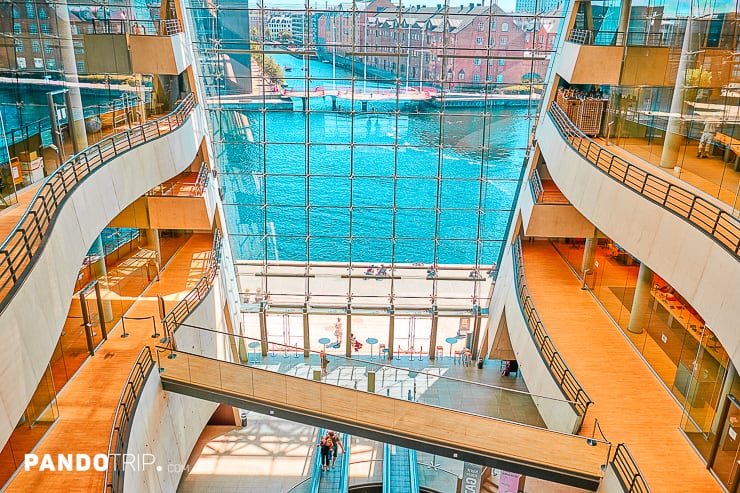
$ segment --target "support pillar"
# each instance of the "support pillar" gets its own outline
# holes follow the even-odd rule
[[[266,323],[266,308],[267,304],[265,300],[260,303],[259,314],[260,336],[262,357],[266,357],[268,352],[267,332]]]
[[[617,40],[617,44],[620,46],[627,46],[627,37],[630,18],[631,12],[631,6],[632,0],[622,0],[621,6],[619,23],[618,30],[619,33],[622,33],[622,40]]]
[[[651,292],[653,279],[653,272],[643,261],[640,265],[635,292],[632,302],[630,317],[627,329],[632,333],[639,334],[643,332],[645,326],[649,321],[651,312],[652,300]]]
[[[344,337],[345,347],[345,356],[349,358],[352,356],[352,323],[351,308],[351,304],[348,304],[347,310],[346,321],[346,329]]]
[[[481,323],[481,311],[480,307],[476,304],[473,308],[474,312],[474,324],[471,343],[471,352],[472,360],[478,359],[479,353],[479,343]]]
[[[584,277],[586,272],[593,272],[595,254],[596,252],[597,238],[594,234],[594,237],[588,238],[585,239],[585,243],[581,267],[581,272]]]
[[[304,303],[302,312],[303,326],[303,335],[304,345],[303,352],[304,358],[308,358],[310,355],[310,343],[309,320],[308,310],[309,308],[308,303]]]
[[[435,360],[436,356],[436,352],[438,325],[438,313],[436,305],[432,305],[432,322],[430,338],[429,357],[431,361]]]
[[[67,90],[68,122],[68,126],[75,153],[79,152],[88,146],[83,109],[80,92],[76,61],[69,17],[68,5],[66,0],[62,0],[54,4],[62,65]]]
[[[673,95],[671,102],[670,114],[667,125],[660,163],[660,167],[665,168],[677,168],[680,172],[680,147],[684,140],[683,133],[683,115],[686,79],[685,79],[688,66],[688,59],[696,54],[692,49],[692,20],[690,16],[687,20],[686,29],[682,45]]]
[[[162,264],[162,259],[160,243],[160,239],[158,229],[145,229],[145,235],[147,244],[155,253],[154,263],[155,263],[155,273],[157,280],[160,273],[161,268]]]
[[[104,247],[101,234],[95,239],[94,249],[98,259],[90,265],[92,277],[98,280],[98,282],[102,285],[106,292],[108,291],[108,283],[107,270]],[[102,301],[102,308],[103,310],[101,314],[105,322],[111,322],[114,316],[113,315],[112,304],[110,300],[106,299]]]
[[[388,359],[393,361],[394,353],[394,348],[395,326],[395,312],[394,305],[391,303],[389,313],[389,324],[388,343],[387,347],[388,351]]]

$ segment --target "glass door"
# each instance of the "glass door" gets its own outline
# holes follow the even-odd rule
[[[79,294],[82,315],[89,353],[92,356],[97,348],[107,336],[105,324],[101,316],[102,308],[102,303],[100,297],[100,288],[96,279],[83,289]]]
[[[728,395],[728,410],[724,421],[721,426],[720,433],[717,438],[718,442],[715,455],[711,462],[711,468],[722,483],[730,492],[735,493],[738,491],[738,484],[740,480],[739,462],[740,458],[740,405],[733,395]]]

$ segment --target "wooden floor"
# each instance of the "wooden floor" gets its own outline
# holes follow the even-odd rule
[[[85,453],[92,455],[99,453],[107,453],[108,442],[115,410],[128,374],[142,347],[155,341],[151,338],[152,329],[150,320],[138,321],[130,320],[125,325],[131,337],[121,338],[120,324],[109,334],[109,338],[66,386],[58,398],[60,418],[51,431],[34,453],[64,454]],[[157,295],[163,295],[168,311],[195,285],[204,271],[212,244],[212,235],[194,234],[160,274],[160,280],[153,283],[131,308],[126,316],[135,317],[158,316]],[[103,492],[104,474],[96,471],[80,472],[25,472],[21,470],[5,491],[22,493],[35,492]]]
[[[682,145],[680,153],[682,166],[678,178],[688,184],[701,190],[734,208],[739,207],[738,194],[740,183],[740,172],[736,171],[731,167],[732,163],[727,163],[722,160],[722,156],[710,156],[704,159],[697,157],[697,145],[695,142],[689,145]],[[611,152],[639,166],[640,160],[644,161],[644,169],[650,171],[650,167],[658,167],[660,162],[662,145],[648,145],[646,139],[630,138],[625,138],[614,141],[606,148]],[[605,139],[595,139],[602,146],[606,145]],[[662,168],[665,172],[673,174],[673,170]]]
[[[7,238],[22,216],[35,195],[38,189],[43,182],[39,182],[29,186],[18,192],[17,197],[19,202],[5,209],[0,210],[0,244]]]
[[[533,244],[523,244],[524,269],[534,302],[549,333],[566,362],[593,401],[585,420],[592,422],[597,417],[606,438],[615,444],[625,442],[654,493],[697,492],[719,492],[723,491],[680,430],[682,413],[678,404],[640,357],[619,328],[614,325],[588,291],[581,290],[580,282],[549,242],[538,241]]]

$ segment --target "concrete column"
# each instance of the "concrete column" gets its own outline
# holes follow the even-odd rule
[[[692,21],[690,16],[687,21],[679,62],[673,95],[670,110],[671,115],[683,115],[683,111],[685,91],[685,78],[688,65],[688,60],[692,53]],[[683,123],[682,116],[669,116],[661,158],[660,167],[665,168],[680,168],[679,156],[680,152],[680,147],[683,142],[684,138],[682,134],[683,128]]]
[[[478,350],[480,334],[481,322],[481,312],[480,307],[476,304],[474,307],[474,322],[471,345],[471,355],[473,360],[477,360],[479,356],[479,350]]]
[[[737,379],[737,373],[731,359],[728,359],[727,367],[718,401],[723,403],[726,399],[728,394],[732,393],[732,384],[735,379]],[[723,424],[719,420],[721,413],[716,413],[710,430],[715,433],[719,433],[721,428],[719,427]]]
[[[107,268],[105,260],[105,253],[102,238],[102,234],[95,239],[94,251],[98,258],[95,262],[91,264],[91,275],[98,280],[105,292],[108,292],[108,287]],[[106,322],[109,322],[113,320],[112,304],[110,300],[102,300],[103,313],[101,314]]]
[[[66,0],[61,0],[54,5],[57,22],[57,33],[59,40],[61,60],[69,98],[68,103],[72,113],[68,115],[69,130],[73,143],[75,154],[88,146],[83,109],[80,92],[78,75],[67,2]]]
[[[596,236],[585,239],[585,243],[581,267],[581,274],[585,276],[586,271],[593,272],[595,255],[597,243],[597,237]]]
[[[259,315],[260,334],[261,348],[262,357],[266,357],[268,352],[267,332],[266,323],[266,310],[267,302],[263,300],[260,304]]]
[[[158,275],[161,268],[162,262],[161,249],[160,245],[160,241],[158,229],[146,229],[145,234],[148,246],[155,251],[155,258],[157,273]]]
[[[436,305],[432,305],[432,324],[430,338],[429,357],[431,361],[435,360],[436,356],[437,337],[438,327],[438,313]]]
[[[627,46],[627,34],[629,23],[631,11],[631,0],[622,0],[618,30],[619,32],[623,33],[621,43],[618,42],[618,45],[623,46]]]
[[[387,348],[388,350],[388,356],[389,360],[392,360],[394,356],[394,348],[395,326],[395,312],[394,307],[392,304],[390,307],[389,325],[388,342]]]
[[[302,313],[303,325],[304,353],[304,358],[308,358],[310,355],[310,337],[308,308],[308,303],[304,303]]]
[[[349,358],[352,354],[353,347],[352,346],[352,325],[351,306],[348,306],[346,319],[346,323],[345,340],[344,338],[345,346],[345,356]]]
[[[632,306],[628,326],[628,330],[633,333],[638,334],[642,333],[649,320],[652,309],[652,299],[651,292],[653,277],[653,272],[645,263],[641,263],[638,275],[635,292],[632,302]]]

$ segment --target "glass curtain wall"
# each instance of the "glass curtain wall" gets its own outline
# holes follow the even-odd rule
[[[684,407],[683,429],[706,460],[719,425],[720,408],[729,392],[737,396],[737,376],[726,351],[699,313],[669,284],[619,245],[607,238],[599,238],[595,251],[593,272],[588,275],[586,282],[601,304]],[[553,243],[574,270],[580,270],[584,253],[584,239],[567,239]],[[643,283],[647,289],[641,291],[638,285]]]
[[[575,24],[567,39],[580,44],[619,45],[626,43],[625,59],[619,86],[597,88],[610,99],[600,134],[630,153],[679,177],[687,183],[708,193],[729,205],[737,213],[740,178],[740,117],[738,113],[740,98],[740,53],[737,34],[739,4],[735,1],[722,2],[632,1],[626,32],[619,32],[623,3],[611,0],[583,3]],[[577,89],[589,91],[591,87]]]
[[[385,345],[394,344],[383,334],[389,323],[375,323],[373,315],[389,314],[390,308],[420,311],[414,327],[403,321],[403,346],[429,346],[433,311],[469,315],[488,298],[493,276],[491,266],[498,261],[523,168],[530,133],[537,113],[549,60],[555,47],[562,9],[515,14],[495,4],[453,3],[425,6],[385,1],[287,5],[276,3],[190,0],[187,5],[202,84],[206,91],[226,213],[247,312],[257,310],[263,300],[270,307],[301,307],[328,314],[312,332],[306,346],[317,347],[323,326],[332,327],[333,310],[362,314],[363,324],[357,323],[357,337],[363,342],[371,334]],[[288,339],[280,322],[267,327],[279,340]]]

